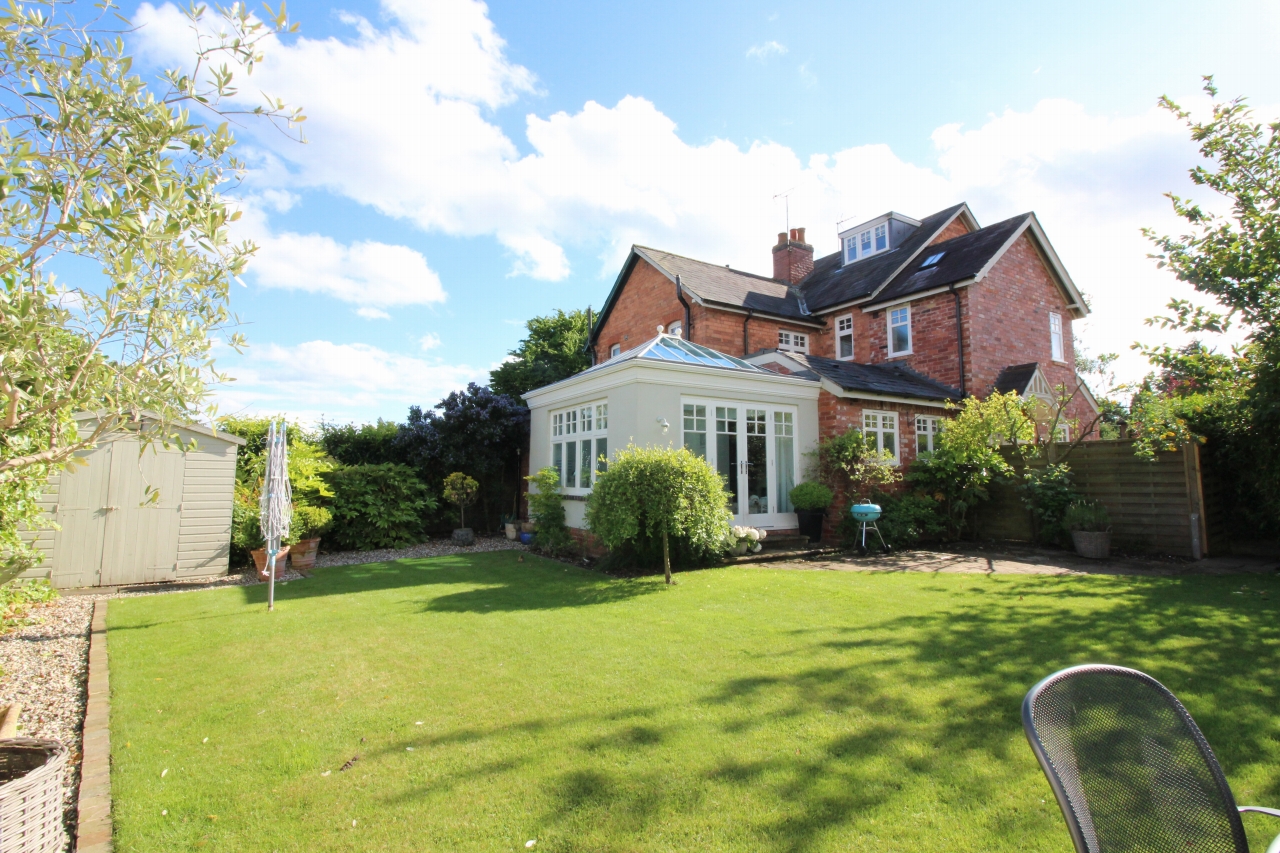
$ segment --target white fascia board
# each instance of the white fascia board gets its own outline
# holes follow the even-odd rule
[[[735,390],[748,393],[755,389],[774,395],[814,400],[818,395],[818,384],[812,380],[765,372],[752,374],[699,365],[643,359],[633,359],[606,368],[590,376],[572,377],[522,395],[531,409],[553,406],[636,382],[702,389],[709,389],[724,393]]]
[[[1068,298],[1068,309],[1072,311],[1074,319],[1080,319],[1090,313],[1083,296],[1074,283],[1048,239],[1033,211],[1028,216],[1023,225],[1019,227],[974,277],[976,281],[982,281],[995,265],[1024,233],[1030,231],[1034,239],[1035,247]]]
[[[901,221],[918,228],[922,222],[894,211],[890,211],[872,218],[854,226],[838,230],[838,238],[842,240],[848,234],[865,230],[871,226],[892,220]]]
[[[969,278],[954,283],[907,295],[885,302],[879,302],[874,305],[865,307],[861,310],[867,313],[897,306],[915,301],[929,296],[951,292],[952,288],[958,289],[972,285],[977,279]]]

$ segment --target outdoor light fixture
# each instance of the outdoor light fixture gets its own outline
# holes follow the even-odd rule
[[[666,419],[662,417],[657,417],[657,423],[661,424],[662,431],[664,434],[668,432],[669,428],[669,423]]]

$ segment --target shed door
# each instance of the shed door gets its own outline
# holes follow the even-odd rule
[[[100,584],[111,585],[171,579],[176,575],[184,465],[184,455],[178,450],[167,450],[157,444],[150,446],[139,456],[139,443],[133,439],[113,442]],[[159,491],[158,501],[144,505],[148,486]]]
[[[60,474],[57,509],[54,517],[61,529],[56,536],[56,549],[53,555],[52,583],[59,588],[72,588],[98,585],[107,514],[108,489],[111,467],[112,446],[108,444],[76,455],[90,462],[89,466],[77,465],[70,467]]]

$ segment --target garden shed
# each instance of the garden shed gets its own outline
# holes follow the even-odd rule
[[[126,437],[104,442],[80,455],[86,464],[73,466],[52,476],[41,501],[43,510],[58,523],[60,529],[44,529],[26,534],[44,554],[44,560],[25,574],[29,577],[46,577],[58,588],[119,585],[225,574],[228,569],[236,458],[242,438],[194,424],[182,424],[175,429],[189,449],[155,443],[144,448],[137,438]],[[156,500],[147,502],[149,488],[159,493]],[[91,422],[91,414],[79,418]]]

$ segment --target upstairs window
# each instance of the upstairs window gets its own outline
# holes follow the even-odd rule
[[[808,345],[808,335],[803,333],[794,332],[786,330],[779,330],[778,335],[778,349],[786,351],[798,352],[807,354],[809,350]]]
[[[888,250],[890,246],[887,222],[880,222],[843,236],[843,252],[845,264]]]
[[[888,313],[888,348],[890,356],[898,356],[912,353],[912,346],[910,320],[910,305],[898,308],[890,309]]]
[[[682,338],[683,336],[683,328],[682,321],[675,321],[668,326],[667,333],[668,334],[675,337]]]
[[[888,248],[887,229],[887,223],[875,226],[874,230],[875,252],[883,251]]]
[[[1049,313],[1051,344],[1051,355],[1053,361],[1061,362],[1065,361],[1063,338],[1063,326],[1061,314],[1056,313]]]
[[[836,357],[841,360],[852,360],[854,355],[853,321],[851,314],[836,318]]]
[[[609,353],[609,357],[612,358],[616,357],[621,354],[621,349],[620,344],[615,344],[610,347]]]
[[[857,235],[845,237],[844,242],[845,264],[850,263],[857,259]]]

